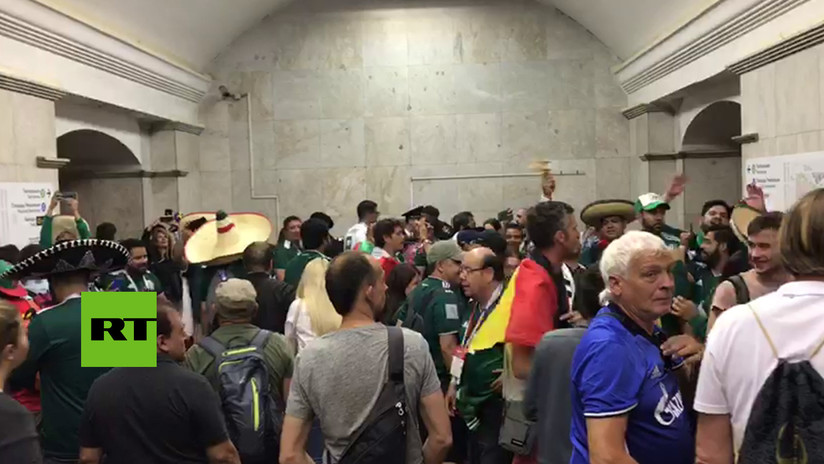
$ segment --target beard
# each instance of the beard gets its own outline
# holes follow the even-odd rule
[[[721,255],[719,251],[720,250],[716,250],[708,255],[702,252],[703,261],[711,268],[714,268],[720,263],[721,259]]]

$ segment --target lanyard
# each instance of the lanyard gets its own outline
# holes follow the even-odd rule
[[[465,333],[461,344],[464,349],[468,348],[481,327],[498,303],[502,295],[502,286],[499,286],[494,292],[490,301],[490,304],[478,311],[479,304],[472,312],[469,319],[466,333]],[[476,312],[479,312],[477,321],[474,321]]]

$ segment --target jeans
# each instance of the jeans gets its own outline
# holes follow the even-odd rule
[[[323,462],[323,458],[325,447],[324,437],[318,420],[316,417],[312,424],[312,427],[310,431],[306,447],[306,451],[316,464],[320,464]]]
[[[479,411],[478,418],[481,424],[474,431],[470,431],[468,447],[470,464],[510,464],[513,459],[513,455],[498,444],[498,440],[503,418],[503,407],[504,403],[502,399],[494,399],[483,404]]]

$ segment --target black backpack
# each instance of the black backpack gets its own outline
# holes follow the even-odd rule
[[[406,460],[406,444],[408,412],[404,380],[404,342],[402,329],[397,327],[388,327],[388,344],[387,379],[377,400],[366,420],[358,429],[354,435],[354,440],[347,446],[337,464],[404,464]]]
[[[249,345],[227,348],[211,336],[205,338],[198,343],[201,347],[214,357],[218,380],[220,397],[229,435],[240,455],[243,464],[259,464],[277,462],[280,448],[280,437],[284,414],[284,408],[275,387],[269,384],[269,373],[263,355],[264,347],[272,333],[261,329],[251,341]]]
[[[778,351],[752,305],[748,305],[778,361],[777,366],[763,384],[753,404],[739,455],[738,464],[789,463],[819,464],[824,463],[824,441],[820,439],[824,434],[824,380],[808,360],[797,362],[789,362],[778,357]],[[812,352],[810,359],[819,353],[824,341]]]
[[[737,274],[730,277],[727,280],[732,284],[735,291],[736,299],[736,304],[740,305],[748,303],[752,300],[751,299],[748,286],[741,275]]]

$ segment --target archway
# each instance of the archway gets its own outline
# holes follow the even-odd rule
[[[142,180],[138,177],[131,177],[129,174],[141,170],[139,160],[129,148],[117,139],[100,131],[88,129],[82,129],[69,132],[57,138],[57,157],[70,159],[71,163],[59,172],[60,190],[77,192],[80,205],[80,212],[89,224],[93,233],[96,226],[103,222],[110,222],[115,224],[118,230],[118,238],[139,237],[143,227],[143,195]]]
[[[690,180],[689,186],[685,191],[685,205],[686,223],[693,222],[693,218],[699,217],[704,202],[715,199],[722,199],[731,204],[741,198],[741,146],[732,139],[741,134],[741,107],[739,103],[730,101],[719,101],[709,105],[696,115],[687,128],[682,141],[682,154],[684,158],[684,172]]]

